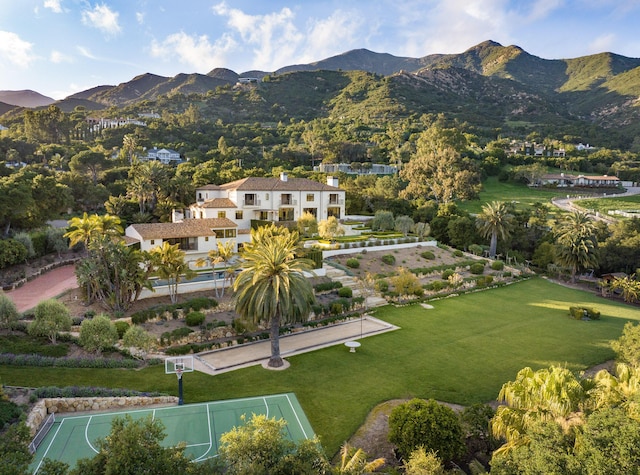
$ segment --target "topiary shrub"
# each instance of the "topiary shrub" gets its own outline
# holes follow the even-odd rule
[[[469,268],[471,273],[476,275],[483,274],[484,270],[484,263],[478,262],[477,263],[471,264]]]
[[[431,251],[425,251],[421,253],[420,252],[420,256],[425,259],[427,260],[431,260],[435,259],[435,254]]]
[[[587,307],[573,307],[573,306],[569,308],[569,313],[571,317],[577,320],[587,319],[594,320],[599,320],[601,315],[599,311],[593,308]]]
[[[192,311],[186,315],[185,321],[186,325],[191,327],[198,326],[202,325],[204,323],[205,319],[205,315],[201,312],[196,311]]]
[[[504,268],[504,264],[502,261],[496,260],[491,263],[491,269],[495,271],[502,271]]]
[[[338,289],[338,296],[342,298],[351,298],[353,294],[353,290],[349,287],[342,287]]]
[[[358,259],[354,258],[348,258],[346,262],[346,266],[350,268],[356,269],[360,267],[360,263]]]
[[[392,254],[382,255],[381,259],[383,263],[389,265],[394,265],[396,261],[396,260],[395,256],[391,255]]]
[[[389,441],[397,446],[401,455],[406,458],[415,450],[421,447],[428,451],[434,451],[445,463],[464,453],[465,448],[462,427],[458,417],[452,409],[442,405],[431,399],[427,401],[415,398],[394,408],[389,417],[389,431],[388,435]]]

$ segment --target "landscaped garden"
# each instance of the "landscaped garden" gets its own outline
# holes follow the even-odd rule
[[[579,371],[611,359],[614,354],[609,345],[610,341],[619,337],[626,321],[640,321],[640,309],[554,284],[538,277],[500,288],[432,302],[433,310],[418,304],[400,307],[388,306],[377,309],[374,316],[399,326],[400,330],[365,339],[357,353],[353,354],[340,345],[289,358],[291,365],[286,371],[270,372],[258,366],[218,375],[214,377],[199,373],[188,374],[184,381],[186,402],[196,402],[291,391],[295,392],[328,453],[332,454],[353,434],[376,404],[390,399],[420,397],[466,405],[495,399],[503,383],[512,379],[521,368],[529,366],[535,369],[557,364]],[[0,381],[6,385],[32,386],[36,380],[40,386],[103,386],[175,393],[177,389],[176,379],[165,375],[161,366],[136,370],[114,369],[80,369],[0,366]],[[599,321],[577,321],[569,317],[569,306],[590,307],[602,313]]]

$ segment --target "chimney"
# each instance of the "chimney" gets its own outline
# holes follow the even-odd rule
[[[328,176],[327,177],[327,185],[335,187],[338,187],[338,177]]]
[[[286,172],[281,172],[280,175],[280,180],[284,182],[287,182],[288,178],[288,176]]]

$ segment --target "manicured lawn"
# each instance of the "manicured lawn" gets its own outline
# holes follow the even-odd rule
[[[389,306],[377,310],[376,316],[399,326],[400,330],[365,339],[356,353],[351,353],[342,345],[288,358],[292,366],[284,371],[268,371],[259,366],[215,376],[194,373],[186,375],[184,380],[185,402],[194,402],[294,391],[330,455],[364,422],[368,412],[377,404],[388,399],[422,397],[463,404],[489,401],[496,398],[502,383],[512,379],[523,366],[539,368],[562,363],[572,370],[579,371],[612,358],[609,341],[619,336],[626,321],[640,321],[640,309],[603,299],[588,293],[569,289],[536,278],[502,288],[433,302],[434,309],[426,309],[418,305],[396,308]],[[91,385],[177,392],[177,378],[165,375],[162,366],[143,370],[84,370],[0,367],[0,383],[11,385]],[[575,321],[568,318],[568,306],[584,304],[600,309],[602,320],[589,322]]]
[[[565,197],[572,192],[565,190],[552,190],[536,188],[531,188],[523,184],[519,184],[511,182],[502,182],[498,181],[497,177],[489,177],[483,184],[483,189],[479,194],[479,200],[475,200],[458,203],[459,207],[471,213],[477,214],[481,212],[483,205],[492,201],[496,201],[515,202],[518,209],[522,209],[532,205],[537,202],[549,204],[552,198],[557,197]]]
[[[574,203],[584,209],[588,209],[597,211],[606,216],[609,210],[624,210],[628,211],[631,210],[635,211],[640,210],[640,195],[633,195],[629,196],[606,198],[590,199],[580,200]]]

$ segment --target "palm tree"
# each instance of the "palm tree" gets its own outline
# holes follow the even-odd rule
[[[481,235],[485,238],[490,238],[489,258],[495,258],[496,254],[498,238],[503,240],[510,236],[513,216],[510,212],[510,210],[506,203],[498,201],[494,201],[482,207],[482,211],[477,218],[476,225]]]
[[[189,264],[185,262],[185,253],[179,249],[179,244],[172,245],[165,241],[161,246],[157,246],[150,251],[153,259],[153,263],[155,267],[155,274],[162,279],[166,279],[168,284],[171,303],[176,303],[178,292],[178,285],[183,278],[188,279],[195,277],[195,272],[189,268]]]
[[[373,472],[385,464],[385,458],[379,458],[371,461],[367,461],[367,454],[361,449],[356,448],[347,443],[342,445],[340,452],[340,465],[336,467],[336,474],[341,475],[365,475]]]
[[[507,404],[499,406],[494,417],[491,421],[491,428],[495,437],[506,439],[506,443],[494,453],[498,456],[516,447],[528,444],[527,430],[535,423],[539,421],[556,421],[565,426],[569,426],[580,419],[580,412],[588,396],[585,380],[580,380],[568,369],[560,367],[555,367],[533,371],[530,367],[525,367],[517,373],[516,380],[505,383],[499,393],[498,400]]]
[[[560,223],[559,223],[554,231],[556,238],[557,248],[556,257],[558,262],[570,270],[572,282],[575,282],[577,273],[580,269],[584,269],[598,266],[598,258],[596,254],[596,247],[595,226],[593,222],[586,213],[578,211],[570,214]]]
[[[245,245],[241,254],[243,261],[240,266],[242,270],[234,283],[236,312],[243,318],[258,322],[265,322],[270,326],[271,356],[268,363],[269,367],[280,367],[284,364],[280,355],[279,340],[279,331],[281,323],[290,323],[301,320],[309,315],[314,298],[312,286],[303,273],[312,269],[310,260],[295,258],[295,252],[297,245],[298,233],[271,224],[251,231],[251,242]]]
[[[90,216],[85,212],[81,218],[75,217],[69,220],[69,231],[63,235],[70,239],[69,247],[72,247],[81,242],[87,247],[92,240],[98,237],[106,235],[113,236],[119,236],[124,232],[119,217],[107,214],[102,216],[95,214]]]
[[[610,286],[610,290],[621,290],[624,301],[629,303],[633,303],[637,302],[640,298],[640,282],[639,282],[626,276],[622,278],[614,278]]]
[[[609,406],[619,406],[625,409],[628,415],[636,420],[640,420],[640,367],[638,367],[624,363],[617,363],[614,377],[608,370],[601,370],[594,376],[594,380],[596,387],[591,391],[596,409]]]

